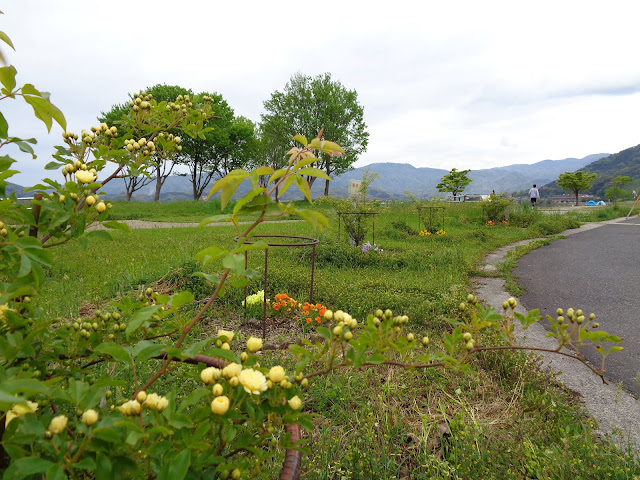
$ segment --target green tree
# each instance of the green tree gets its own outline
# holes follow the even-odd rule
[[[125,184],[126,200],[130,201],[132,194],[144,186],[154,181],[156,184],[155,188],[154,201],[159,201],[161,189],[169,175],[171,174],[175,165],[174,161],[160,161],[160,158],[156,158],[154,173],[148,176],[140,175],[132,175],[127,171],[128,175],[123,178]],[[99,118],[99,122],[104,122],[110,125],[114,124],[119,126],[130,133],[135,137],[140,137],[141,135],[133,126],[128,124],[127,116],[131,107],[131,103],[135,95],[130,95],[131,100],[127,103],[113,106],[108,112],[102,112]],[[174,85],[157,84],[142,91],[152,96],[156,102],[171,102],[175,100],[180,96],[193,96],[193,92],[189,89]],[[178,128],[171,132],[175,135],[180,135],[183,133]]]
[[[630,195],[630,193],[624,190],[622,187],[630,182],[631,178],[628,176],[616,176],[612,181],[612,185],[605,193],[606,198],[612,198],[615,204],[617,204],[618,198],[628,198]]]
[[[455,198],[457,194],[463,192],[465,188],[471,181],[467,175],[471,170],[465,170],[459,171],[454,167],[450,172],[442,177],[440,183],[436,187],[439,192],[451,192]]]
[[[343,147],[345,154],[341,156],[332,156],[320,154],[315,166],[325,171],[327,176],[338,175],[350,170],[351,166],[366,149],[369,137],[363,117],[363,108],[358,102],[356,90],[347,90],[339,81],[332,80],[330,73],[311,77],[298,73],[293,75],[282,91],[272,93],[271,98],[263,103],[266,113],[261,116],[262,125],[263,141],[274,142],[265,138],[272,135],[279,140],[301,134],[311,138],[315,137],[321,132]],[[324,196],[329,196],[329,180],[325,180]],[[308,181],[312,185],[316,177],[308,177]],[[289,147],[295,146],[291,140]],[[280,159],[280,151],[276,155]]]
[[[579,206],[579,193],[588,190],[597,176],[597,173],[591,173],[588,171],[578,171],[576,172],[566,172],[559,175],[559,179],[557,181],[558,186],[565,190],[571,191],[575,194],[576,206]]]

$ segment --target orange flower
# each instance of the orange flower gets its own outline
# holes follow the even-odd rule
[[[281,305],[277,303],[273,305],[273,307],[276,311],[279,310],[280,306]]]
[[[311,318],[307,318],[306,323],[311,323],[312,319]]]
[[[318,317],[315,318],[317,319],[315,319],[317,323],[321,323],[321,319],[318,315]]]

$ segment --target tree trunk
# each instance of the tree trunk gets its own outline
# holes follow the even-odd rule
[[[128,190],[127,189],[126,196],[126,201],[129,202],[131,201],[132,193],[134,192],[132,192]]]
[[[324,196],[327,197],[329,196],[329,180],[325,180],[325,183]],[[326,169],[327,176],[330,176],[331,171],[330,170],[330,165],[328,161],[327,160]]]
[[[156,167],[156,185],[154,198],[154,202],[159,202],[160,194],[161,189],[163,184],[160,170],[160,166]]]
[[[579,192],[576,192],[576,202],[575,206],[579,206]]]

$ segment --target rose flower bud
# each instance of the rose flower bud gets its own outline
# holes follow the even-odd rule
[[[94,424],[98,421],[99,417],[98,412],[92,409],[90,409],[85,411],[82,415],[81,420],[85,425],[90,426]]]
[[[300,399],[297,395],[287,401],[289,405],[292,410],[298,410],[302,407],[302,403]]]
[[[228,411],[229,407],[229,398],[226,396],[217,396],[211,403],[211,409],[214,414],[219,415],[224,415]]]
[[[279,366],[275,366],[270,369],[269,374],[269,379],[274,383],[278,383],[282,381],[284,379],[285,375],[285,371],[283,367]]]
[[[68,421],[68,417],[64,415],[58,415],[51,420],[48,430],[54,434],[58,434],[62,433],[65,429]]]

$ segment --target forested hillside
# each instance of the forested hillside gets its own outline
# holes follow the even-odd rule
[[[583,193],[604,197],[605,191],[612,186],[612,181],[615,177],[622,176],[630,176],[631,182],[625,186],[625,190],[629,191],[633,190],[640,191],[640,145],[626,149],[618,153],[600,159],[584,166],[581,170],[597,173],[597,176],[593,184],[592,189]],[[541,192],[544,196],[551,194],[560,194],[564,192],[555,181],[544,186]]]

